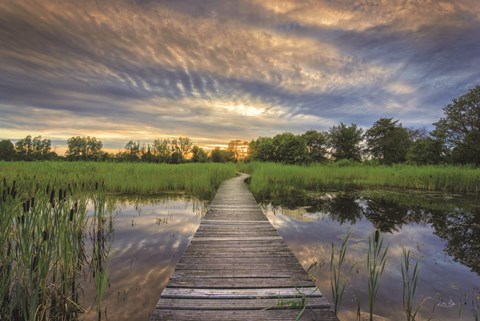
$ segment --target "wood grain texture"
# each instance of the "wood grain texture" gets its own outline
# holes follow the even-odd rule
[[[188,248],[178,263],[169,283],[161,294],[160,298],[149,320],[207,321],[224,320],[240,321],[251,320],[295,320],[304,307],[300,320],[313,320],[338,321],[331,310],[330,305],[297,260],[268,220],[244,183],[247,175],[241,175],[222,183],[205,217],[202,221]]]

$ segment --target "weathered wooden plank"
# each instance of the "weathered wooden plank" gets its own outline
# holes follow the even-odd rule
[[[268,257],[279,258],[292,257],[290,258],[296,259],[296,257],[287,251],[283,252],[267,252],[267,251],[251,253],[247,252],[213,252],[215,251],[207,252],[200,252],[202,251],[193,252],[184,253],[183,257],[188,258],[213,258],[211,259],[222,258],[227,259],[234,258],[251,259],[249,258],[256,259]]]
[[[199,269],[195,270],[194,275],[201,277],[222,277],[226,278],[235,277],[282,277],[301,278],[305,276],[304,270],[291,270],[287,272],[283,269],[277,269],[257,270],[255,271],[251,269],[241,268],[234,271],[216,270],[210,270],[212,269],[205,270]],[[176,278],[187,277],[192,275],[192,271],[187,269],[176,269],[172,277],[172,278]]]
[[[150,321],[214,321],[218,320],[239,321],[251,321],[255,320],[264,321],[262,320],[274,321],[295,320],[300,313],[300,309],[292,309],[278,310],[274,309],[270,310],[227,310],[221,311],[204,309],[200,311],[196,310],[182,310],[160,309],[155,309],[151,317]],[[338,321],[338,320],[329,309],[306,309],[301,316],[301,321]]]
[[[161,298],[171,298],[204,299],[208,298],[213,299],[245,299],[268,298],[291,298],[302,297],[308,295],[308,297],[322,297],[322,295],[316,287],[294,288],[262,288],[240,289],[233,288],[225,289],[215,289],[193,288],[171,288],[167,286],[161,294]]]
[[[241,221],[221,220],[217,220],[205,219],[200,223],[203,225],[208,225],[221,226],[228,225],[226,226],[245,225],[249,225],[247,226],[254,225],[260,225],[271,226],[271,224],[268,220],[262,221]]]
[[[204,236],[196,237],[196,236],[192,239],[192,243],[194,241],[209,241],[207,242],[216,241],[241,241],[248,240],[246,241],[265,240],[282,240],[281,236],[262,236],[254,237],[256,236],[239,237],[241,236],[236,237],[232,236],[220,237],[212,237]]]
[[[175,277],[170,280],[169,287],[186,287],[209,288],[218,288],[222,287],[227,288],[268,288],[275,287],[279,288],[284,287],[309,287],[314,286],[313,282],[307,278],[299,279],[291,277],[281,278],[270,277],[256,278],[240,278],[208,277],[190,277],[186,275],[182,277]]]
[[[183,264],[194,264],[198,266],[213,265],[240,264],[258,265],[267,264],[276,265],[291,264],[299,265],[298,261],[293,256],[279,257],[272,257],[274,256],[256,258],[248,257],[231,257],[227,258],[203,257],[193,257],[183,256],[180,261]]]
[[[245,299],[241,300],[219,299],[212,300],[198,299],[176,299],[164,298],[158,302],[156,309],[171,309],[200,310],[206,309],[213,310],[263,310],[268,309],[270,310],[297,307],[304,305],[308,308],[315,308],[326,309],[330,308],[330,305],[324,297],[315,297],[309,298],[305,301],[301,298],[281,299],[276,298],[272,299]]]

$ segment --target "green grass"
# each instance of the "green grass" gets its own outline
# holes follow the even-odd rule
[[[253,162],[237,166],[239,170],[251,174],[250,189],[259,198],[266,199],[277,196],[288,195],[303,190],[317,191],[322,190],[386,189],[398,189],[440,191],[458,193],[480,193],[480,168],[476,168],[464,166],[413,166],[409,165],[383,166],[352,165],[340,166],[333,164],[316,164],[309,166],[288,165]]]
[[[184,192],[205,199],[209,199],[213,197],[218,187],[222,181],[235,175],[235,166],[231,164],[218,164],[214,163],[200,164],[183,164],[179,165],[134,163],[104,163],[82,162],[0,162],[0,180],[5,176],[8,181],[17,180],[17,185],[24,185],[23,192],[30,192],[37,185],[53,184],[67,187],[70,183],[73,189],[73,183],[80,184],[76,188],[81,188],[87,191],[95,189],[99,185],[104,186],[106,193],[139,194],[155,194],[173,192]]]

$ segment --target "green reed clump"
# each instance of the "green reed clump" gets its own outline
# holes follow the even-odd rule
[[[70,188],[88,191],[95,190],[96,185],[104,185],[106,193],[139,194],[155,194],[172,192],[176,193],[183,192],[205,199],[209,199],[213,197],[218,187],[225,179],[235,176],[235,166],[231,164],[208,163],[202,164],[182,164],[178,165],[141,163],[106,163],[84,162],[0,162],[0,173],[10,180],[35,176],[35,185],[45,186],[49,183],[53,182],[58,185],[66,186],[70,183]],[[24,188],[33,188],[28,186]]]
[[[106,312],[103,308],[103,298],[108,282],[108,268],[106,263],[111,247],[113,235],[113,216],[112,218],[113,209],[106,205],[105,193],[99,193],[94,195],[93,199],[94,209],[94,215],[91,220],[91,232],[90,236],[92,245],[92,250],[90,264],[95,285],[97,292],[97,313],[99,321],[102,319],[102,315],[106,316]]]
[[[0,297],[1,303],[0,320],[24,320],[28,321],[59,320],[73,320],[83,310],[78,304],[79,289],[77,279],[87,263],[85,248],[85,239],[87,216],[87,203],[92,194],[78,193],[73,185],[62,185],[55,182],[42,185],[19,175],[14,182],[5,178],[1,187],[0,208]],[[104,192],[97,190],[95,196]],[[97,215],[94,210],[93,217]]]
[[[344,292],[347,285],[347,282],[343,280],[342,269],[344,262],[350,236],[350,232],[344,238],[338,252],[337,251],[333,242],[332,241],[331,247],[330,270],[331,276],[330,278],[331,290],[334,303],[334,312],[337,316],[342,301]],[[349,271],[348,274],[350,273],[354,266],[352,266]]]
[[[238,165],[238,169],[252,175],[250,182],[250,188],[257,197],[265,199],[270,197],[286,195],[301,190],[308,190],[312,191],[333,189],[338,190],[367,189],[408,189],[453,192],[458,193],[480,193],[480,168],[465,166],[418,166],[406,165],[384,166],[369,166],[361,164],[346,166],[337,166],[333,163],[323,164],[315,164],[308,166],[253,162],[248,164]]]
[[[414,297],[416,292],[419,273],[418,268],[418,260],[413,267],[413,271],[411,271],[410,254],[410,250],[408,250],[404,247],[402,247],[402,253],[401,268],[403,288],[403,306],[405,313],[407,321],[415,321],[417,314],[419,310],[423,305],[423,304],[428,298],[425,299],[414,308],[413,303]]]
[[[377,229],[370,238],[368,238],[367,266],[368,274],[368,299],[369,317],[370,321],[373,321],[374,308],[378,292],[379,286],[379,282],[380,278],[383,273],[386,263],[388,250],[388,246],[384,248],[383,241],[383,237],[380,237],[380,233]]]

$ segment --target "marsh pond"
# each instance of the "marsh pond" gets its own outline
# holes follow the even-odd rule
[[[403,248],[410,250],[411,264],[418,262],[417,290],[413,300],[413,308],[421,305],[416,320],[478,320],[480,300],[480,205],[476,197],[418,192],[394,192],[362,191],[358,192],[329,192],[305,193],[277,199],[257,199],[266,215],[325,296],[332,302],[330,262],[333,242],[337,250],[345,237],[349,234],[342,274],[346,286],[339,310],[339,319],[347,320],[363,319],[368,303],[368,277],[367,266],[368,240],[376,230],[388,250],[385,268],[379,280],[379,288],[374,310],[377,320],[404,320],[402,271],[401,266]],[[172,194],[143,197],[135,196],[108,196],[88,198],[78,204],[55,194],[55,199],[35,200],[35,215],[31,214],[34,200],[22,204],[24,215],[12,219],[16,224],[15,234],[18,239],[15,251],[10,248],[11,241],[2,239],[7,244],[5,254],[15,258],[16,266],[12,269],[1,267],[2,276],[15,282],[5,298],[15,298],[20,302],[24,298],[52,296],[44,313],[72,320],[147,320],[182,255],[208,209],[208,201],[181,194]],[[14,315],[30,313],[28,308],[4,300],[2,313]],[[56,253],[60,256],[54,267],[43,275],[42,262]],[[53,279],[63,280],[58,287],[41,287],[42,281]],[[72,214],[83,210],[85,217],[77,220]],[[55,216],[51,222],[43,219],[42,212]],[[22,288],[21,282],[40,286]],[[30,216],[39,222],[29,224]],[[72,282],[66,282],[69,275],[74,277]],[[61,301],[67,295],[73,299]],[[78,242],[71,241],[76,234]],[[59,239],[52,240],[55,232]],[[19,275],[12,277],[12,270]]]
[[[417,316],[417,320],[474,320],[479,310],[480,298],[480,207],[476,199],[462,196],[414,192],[340,192],[318,193],[278,200],[260,200],[264,212],[300,262],[315,280],[322,292],[332,301],[330,287],[330,263],[332,242],[338,247],[347,234],[349,235],[344,266],[347,285],[339,313],[340,320],[356,320],[359,306],[361,315],[366,312],[368,299],[366,262],[369,238],[375,230],[380,231],[388,250],[386,267],[379,283],[379,291],[375,306],[375,314],[379,320],[402,320],[406,317],[403,308],[401,264],[402,248],[410,249],[412,262],[418,262],[418,287],[414,300],[415,306],[422,304]],[[113,205],[109,253],[105,259],[108,270],[108,284],[103,295],[103,310],[106,320],[146,320],[179,260],[208,208],[208,202],[183,195],[144,198],[118,198]],[[92,277],[86,276],[81,283],[82,291],[80,302],[86,309],[80,320],[98,320],[96,308],[97,292]],[[86,242],[87,252],[92,245]]]

